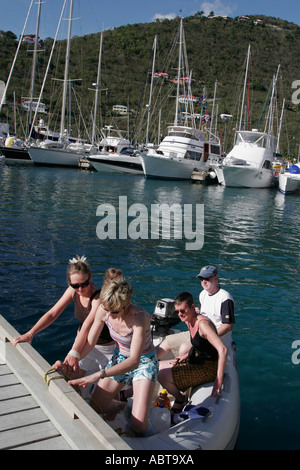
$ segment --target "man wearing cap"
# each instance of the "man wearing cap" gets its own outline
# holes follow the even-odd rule
[[[234,314],[234,301],[230,293],[219,286],[218,279],[218,271],[216,267],[208,265],[203,267],[200,272],[196,277],[200,279],[203,289],[199,295],[200,307],[195,309],[199,313],[208,317],[215,325],[219,335],[226,346],[228,346],[231,340],[231,332],[235,321]],[[175,357],[189,350],[191,347],[188,330],[180,333],[169,335],[165,339],[156,349],[158,359],[162,359],[165,355],[171,351]]]
[[[209,265],[203,267],[197,276],[201,281],[203,289],[199,295],[199,301],[200,305],[199,312],[200,313],[208,317],[215,325],[219,335],[225,343],[231,340],[231,332],[235,321],[234,314],[234,301],[230,293],[219,286],[218,279],[218,271],[216,267]]]

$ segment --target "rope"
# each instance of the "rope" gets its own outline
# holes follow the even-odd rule
[[[54,376],[47,379],[47,375],[50,373],[55,372],[57,372],[56,369],[52,368],[45,372],[44,377],[44,381],[48,387],[52,380],[60,379],[64,379],[66,381],[70,380],[71,378],[69,377],[61,371],[60,370],[60,374]],[[80,388],[78,385],[78,390],[75,389],[75,387],[72,387],[80,394],[78,395],[82,396],[82,393]]]
[[[51,377],[48,380],[47,377],[48,373],[57,372],[56,369],[52,368],[45,372],[44,377],[44,381],[48,387],[50,383],[53,379],[60,379],[62,378],[66,380],[68,380],[70,379],[61,372],[62,375],[59,374],[55,376]]]
[[[47,375],[53,372],[57,372],[56,369],[52,368],[45,372],[44,377],[44,381],[48,387],[52,380],[61,379],[63,379],[67,381],[71,379],[71,378],[67,376],[67,375],[60,371],[60,374],[54,376],[47,379]],[[92,397],[88,398],[86,398],[82,397],[82,394],[80,386],[78,386],[78,390],[77,391],[73,385],[74,390],[78,392],[81,397],[86,401],[89,401],[89,404],[93,403],[96,407],[95,411],[101,414],[102,418],[106,421],[105,415],[103,411],[99,405]]]

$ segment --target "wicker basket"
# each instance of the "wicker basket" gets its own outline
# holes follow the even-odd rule
[[[183,392],[187,390],[188,388],[198,386],[205,383],[212,382],[215,380],[217,374],[218,362],[217,360],[205,360],[201,365],[197,364],[190,364],[186,361],[178,362],[173,366],[172,370],[172,374],[174,383],[179,390]]]

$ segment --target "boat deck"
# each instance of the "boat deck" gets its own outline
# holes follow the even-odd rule
[[[18,336],[18,332],[0,315],[0,449],[43,450],[130,450],[130,448],[110,427],[57,372],[53,371],[46,375],[47,384],[44,379],[46,373],[51,367],[34,349],[29,343],[23,343],[14,348],[11,341],[14,336]]]

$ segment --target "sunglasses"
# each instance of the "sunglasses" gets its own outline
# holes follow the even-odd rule
[[[200,281],[205,281],[203,280],[207,281],[210,281],[211,277],[212,278],[216,276],[212,276],[207,278],[201,277],[199,277]]]
[[[186,309],[182,309],[178,310],[175,310],[176,315],[177,314],[182,313],[182,314],[186,312]]]
[[[87,287],[90,283],[90,278],[88,278],[85,282],[77,284],[74,284],[70,283],[70,286],[75,289],[79,289],[80,287],[83,288]]]
[[[106,309],[101,303],[101,306],[105,311],[115,315],[119,314],[121,310],[119,311],[111,311],[108,309]]]

